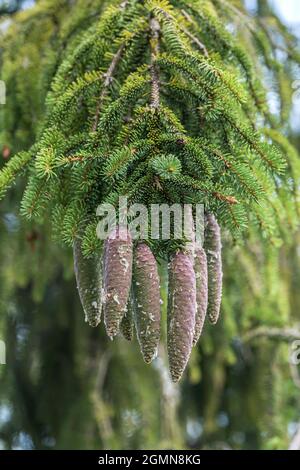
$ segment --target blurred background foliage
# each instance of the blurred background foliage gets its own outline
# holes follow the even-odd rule
[[[285,449],[295,444],[300,420],[300,370],[290,364],[290,346],[293,340],[300,338],[300,235],[283,229],[284,243],[279,246],[261,238],[259,228],[253,226],[244,240],[235,243],[224,234],[224,263],[225,283],[222,318],[217,328],[206,327],[203,337],[193,355],[187,373],[179,385],[171,384],[167,370],[166,355],[162,345],[159,357],[150,367],[143,364],[136,341],[129,345],[125,340],[109,341],[101,328],[91,329],[85,324],[75,285],[71,253],[52,242],[50,224],[37,225],[20,219],[18,204],[24,183],[20,180],[0,206],[0,338],[6,341],[7,365],[0,365],[0,449],[138,449],[142,448]],[[38,0],[34,6],[18,12],[28,1],[0,1],[0,76],[7,84],[7,103],[0,108],[0,168],[19,150],[28,149],[34,141],[43,117],[45,96],[61,58],[75,31],[86,29],[90,16],[99,15],[106,2],[102,0]],[[299,128],[295,119],[297,111],[293,106],[293,84],[299,74],[296,40],[271,9],[267,0],[250,2],[253,19],[268,35],[272,55],[281,63],[277,77],[269,77],[267,82],[270,98],[274,105],[274,118],[291,142],[300,147]],[[240,7],[241,1],[226,2]],[[245,34],[242,22],[238,34]]]

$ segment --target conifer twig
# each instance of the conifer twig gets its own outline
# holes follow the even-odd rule
[[[113,80],[113,76],[116,68],[121,58],[125,46],[124,42],[119,48],[117,52],[113,58],[109,67],[107,71],[103,76],[105,79],[101,93],[97,104],[94,121],[92,128],[92,131],[95,132],[97,128],[99,120],[100,114],[104,100],[107,94],[108,89],[111,84]],[[130,0],[124,0],[120,5],[120,9],[124,10],[127,6]]]
[[[203,53],[206,58],[210,57],[207,49],[205,45],[195,36],[187,29],[184,27],[180,26],[180,29],[190,38],[192,42],[194,42]],[[181,12],[182,14],[186,19],[188,21],[191,23],[193,23],[193,21],[190,16],[186,11],[182,9]]]
[[[229,205],[233,205],[238,204],[238,201],[234,196],[223,194],[218,191],[213,191],[210,189],[203,187],[195,182],[192,178],[188,178],[188,182],[191,186],[194,189],[202,192],[207,193],[219,200],[228,203]]]
[[[187,36],[188,36],[191,41],[202,51],[203,55],[207,58],[209,57],[209,54],[207,49],[205,45],[185,27],[179,24],[178,23],[178,28]],[[173,17],[167,12],[162,9],[159,9],[160,13],[167,19],[169,20],[176,21],[174,17]],[[184,10],[180,10],[182,14],[188,22],[193,23],[193,21],[189,14]]]
[[[94,121],[92,129],[95,132],[97,128],[99,121],[100,114],[104,100],[107,94],[109,88],[113,80],[113,76],[116,68],[121,58],[123,51],[125,47],[125,45],[123,42],[116,53],[113,58],[107,71],[103,76],[105,78],[100,96],[97,104]]]
[[[159,53],[159,40],[160,26],[158,22],[155,18],[150,18],[150,27],[151,37],[150,41],[151,53],[151,64],[150,68],[151,72],[151,108],[158,109],[160,104],[160,96],[159,73],[159,68],[155,62]]]
[[[217,199],[225,202],[231,205],[234,205],[238,203],[238,200],[233,196],[224,195],[218,192],[213,192],[212,195],[217,198]]]
[[[64,162],[74,162],[83,161],[85,158],[85,156],[81,155],[70,155],[72,156],[68,156],[64,158]]]
[[[239,17],[242,23],[247,26],[247,27],[251,32],[255,32],[255,25],[253,25],[253,21],[251,17],[247,15],[242,11],[234,5],[233,5],[225,0],[221,0],[221,3],[223,3],[223,5],[229,9],[238,17]]]

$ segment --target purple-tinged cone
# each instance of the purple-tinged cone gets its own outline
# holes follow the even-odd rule
[[[195,328],[196,306],[196,279],[193,264],[190,255],[182,252],[177,252],[172,258],[169,264],[169,288],[168,311],[168,351],[169,363],[172,380],[175,382],[179,381],[184,371],[191,353]]]
[[[220,228],[213,214],[208,214],[206,217],[205,242],[205,249],[207,258],[208,270],[208,307],[207,314],[212,324],[216,324],[219,319],[222,295],[222,279],[223,275],[222,268],[222,260],[221,253],[222,249]]]
[[[194,267],[196,279],[196,298],[197,308],[195,330],[193,341],[193,345],[195,346],[201,336],[206,316],[207,311],[208,299],[208,280],[207,263],[207,259],[205,251],[201,246],[197,246],[195,250]]]
[[[195,346],[200,337],[202,332],[206,316],[208,299],[207,260],[204,249],[196,242],[196,238],[193,214],[191,206],[185,206],[185,236],[187,240],[185,251],[190,255],[194,268],[196,279],[196,301],[197,307],[195,329],[193,341],[193,345]]]
[[[104,318],[107,334],[111,339],[119,333],[121,322],[125,314],[131,285],[132,273],[132,252],[133,248],[131,236],[127,230],[116,228],[105,241],[104,256]]]
[[[136,248],[134,253],[133,272],[134,315],[137,334],[138,339],[143,357],[146,363],[150,363],[156,357],[160,338],[161,319],[160,302],[160,286],[159,277],[156,260],[150,248],[144,243],[139,243]]]
[[[93,327],[97,327],[101,320],[102,296],[102,265],[100,257],[84,258],[82,251],[80,239],[75,238],[73,245],[74,269],[78,291],[81,302],[85,315],[85,319],[88,324]]]

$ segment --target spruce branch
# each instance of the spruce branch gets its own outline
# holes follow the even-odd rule
[[[197,47],[203,54],[207,59],[209,56],[208,51],[205,45],[195,36],[184,26],[178,22],[177,21],[172,14],[171,14],[163,9],[164,8],[157,7],[156,9],[166,20],[170,21],[175,24],[177,28],[187,36]],[[192,19],[188,13],[185,10],[181,10],[181,12],[184,17],[188,22],[192,24],[194,23]]]
[[[102,90],[97,104],[92,131],[95,132],[98,126],[100,115],[105,98],[107,95],[109,88],[113,81],[113,76],[118,65],[120,61],[125,47],[125,42],[119,48],[113,58],[107,71],[103,76],[104,80]]]
[[[227,195],[220,192],[204,186],[204,185],[200,183],[196,180],[190,177],[186,176],[185,176],[183,177],[182,177],[180,182],[187,187],[190,187],[195,190],[198,191],[209,194],[209,195],[218,200],[226,203],[230,205],[233,205],[238,204],[238,200],[233,196],[231,195]]]
[[[160,24],[154,17],[150,17],[150,37],[151,59],[150,69],[151,73],[151,108],[155,110],[159,108],[160,102],[160,94],[159,73],[159,68],[156,62],[156,60],[159,54],[159,46]]]
[[[182,26],[180,26],[180,28],[190,39],[202,52],[207,59],[209,56],[208,50],[204,44],[186,28]],[[188,13],[183,9],[182,8],[181,12],[187,21],[192,24],[194,23],[192,19]]]
[[[13,157],[0,172],[0,200],[5,195],[6,191],[11,185],[19,174],[29,163],[32,158],[32,152],[21,152]]]
[[[261,49],[260,55],[270,56],[271,47],[259,43],[267,40],[258,21],[250,20],[258,26],[257,35],[248,34],[251,45],[250,52],[240,39],[237,23],[241,18],[222,0],[199,2],[175,2],[152,0],[148,2],[128,1],[110,6],[102,12],[100,20],[91,19],[90,27],[83,34],[75,32],[64,56],[57,59],[57,72],[52,82],[46,102],[46,119],[42,136],[38,142],[33,167],[24,204],[31,214],[36,195],[41,199],[32,213],[38,216],[41,210],[47,209],[54,214],[58,203],[68,208],[72,199],[81,200],[84,214],[92,212],[93,205],[125,191],[130,193],[135,202],[147,204],[156,198],[163,202],[184,201],[189,198],[204,202],[231,231],[235,235],[253,217],[269,236],[277,230],[285,209],[291,219],[295,199],[299,197],[297,159],[293,154],[275,146],[277,136],[261,134],[264,98],[254,72],[257,61],[252,51]],[[4,168],[0,176],[0,192],[12,183],[16,174],[23,166],[23,161],[13,160],[13,164]],[[63,194],[59,202],[51,196],[63,185]],[[37,186],[41,180],[46,188],[40,193]],[[227,26],[233,22],[236,28],[234,34]],[[241,4],[237,4],[246,20],[247,16]],[[293,185],[293,193],[286,185],[287,180]],[[270,60],[266,65],[270,68],[277,65]],[[68,31],[63,31],[62,38],[68,37]],[[287,177],[283,172],[287,160]],[[187,143],[178,145],[178,138]],[[294,201],[287,201],[289,193]]]

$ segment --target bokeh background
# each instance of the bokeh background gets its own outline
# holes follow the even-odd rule
[[[221,449],[287,449],[300,440],[300,368],[290,363],[291,343],[300,336],[300,233],[289,237],[281,246],[257,238],[256,229],[250,230],[246,240],[235,244],[224,233],[225,286],[221,321],[215,329],[207,325],[202,340],[193,353],[187,373],[179,385],[171,384],[163,341],[158,359],[150,366],[143,365],[136,340],[131,345],[122,339],[110,342],[101,328],[92,330],[85,324],[75,285],[71,253],[55,244],[47,224],[41,226],[26,224],[20,216],[18,203],[23,189],[21,184],[11,190],[8,198],[0,203],[0,338],[6,342],[6,365],[0,365],[0,449],[144,449],[148,448]],[[24,36],[18,36],[18,27],[14,40],[23,62],[10,70],[15,82],[15,98],[7,103],[9,119],[0,119],[0,167],[17,151],[28,146],[33,140],[42,110],[43,93],[39,75],[43,63],[39,62],[45,36],[52,34],[51,28],[44,18],[37,16]],[[272,0],[268,3],[295,35],[300,35],[300,9],[298,0]],[[35,1],[0,1],[0,32],[4,33],[15,18],[15,12],[22,9],[29,12]],[[299,101],[295,100],[286,117],[290,122],[288,129],[290,139],[300,149]],[[258,14],[257,1],[247,0],[246,5],[252,15]],[[276,114],[276,93],[269,82],[269,98]],[[5,45],[0,33],[0,66],[5,68],[3,52]],[[16,135],[13,144],[6,145],[5,138],[8,130]],[[54,50],[42,51],[50,63]],[[300,69],[293,70],[295,79],[300,78]],[[66,2],[59,2],[63,14]],[[293,90],[286,89],[286,93],[292,97]]]

